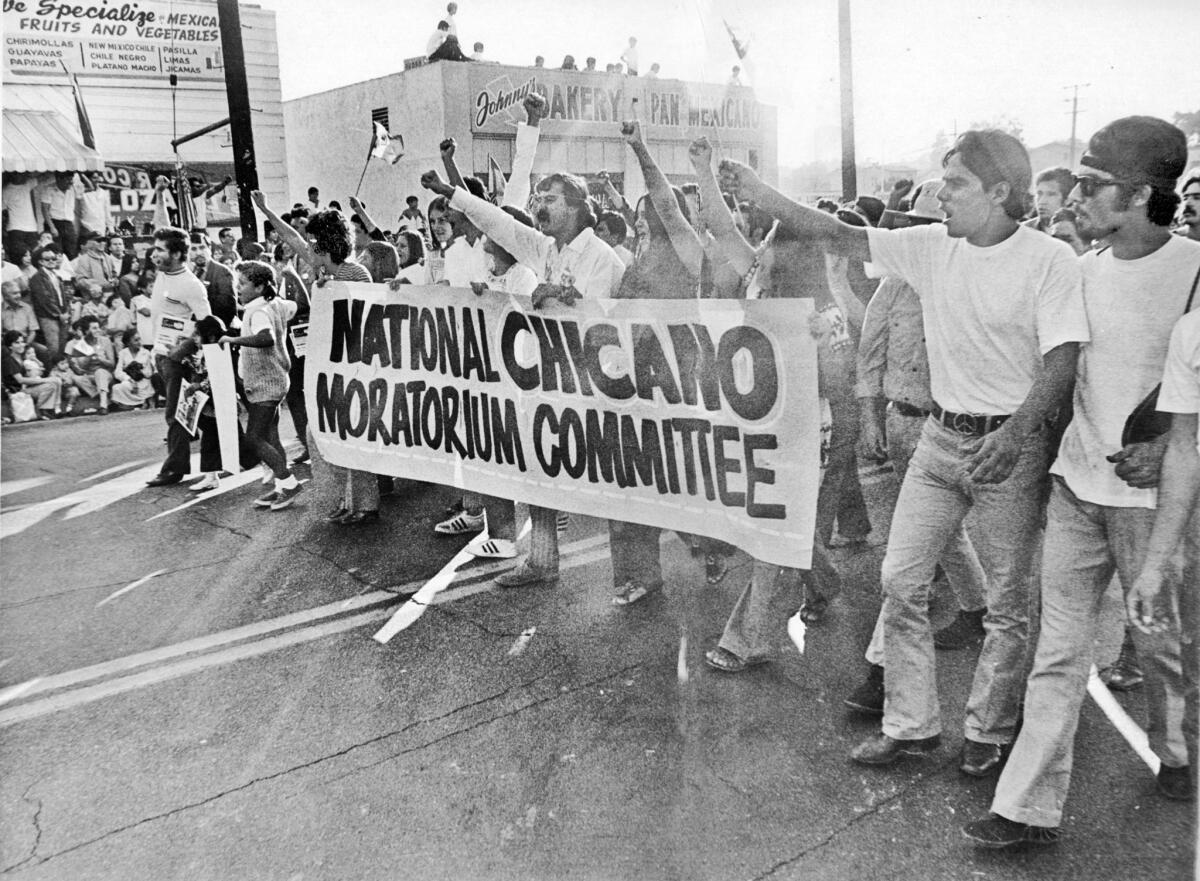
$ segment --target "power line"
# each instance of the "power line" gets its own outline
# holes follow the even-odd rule
[[[1071,112],[1071,128],[1069,144],[1069,167],[1073,169],[1075,165],[1076,137],[1077,126],[1078,106],[1079,89],[1090,87],[1091,83],[1084,83],[1082,84],[1072,84],[1062,87],[1065,89],[1069,89],[1073,90],[1073,96],[1069,100],[1072,106]]]

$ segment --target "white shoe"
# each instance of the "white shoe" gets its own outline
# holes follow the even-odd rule
[[[483,529],[486,523],[486,518],[483,512],[477,515],[472,515],[464,511],[440,523],[435,526],[435,533],[446,535],[453,535],[477,532]]]
[[[219,477],[214,473],[207,473],[198,481],[188,487],[191,492],[203,492],[219,488]]]
[[[517,557],[517,550],[514,542],[501,539],[489,539],[477,545],[471,544],[464,548],[475,557],[480,558],[510,559]]]

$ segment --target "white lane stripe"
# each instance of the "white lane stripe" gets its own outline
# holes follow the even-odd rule
[[[82,478],[79,482],[82,483],[88,482],[117,473],[146,465],[156,461],[156,458],[150,458],[126,463],[108,468],[87,477]]]
[[[151,573],[135,581],[116,591],[96,604],[97,609],[103,606],[109,602],[127,593],[148,582],[154,578],[171,570],[164,568]]]
[[[0,481],[0,498],[13,494],[17,494],[53,481],[56,477],[49,475],[5,481]]]
[[[157,466],[148,466],[121,476],[48,500],[30,505],[18,511],[8,512],[0,520],[0,538],[9,538],[26,530],[59,511],[65,509],[62,519],[67,520],[96,512],[132,496],[145,489],[145,482],[156,473]]]
[[[1108,688],[1100,679],[1096,666],[1092,665],[1087,684],[1087,691],[1097,705],[1137,754],[1147,765],[1153,774],[1157,775],[1162,762],[1149,746],[1147,734],[1132,719],[1117,701]]]
[[[193,494],[190,499],[174,508],[159,513],[145,520],[147,523],[184,510],[201,502],[224,494],[261,480],[261,473],[256,469],[251,469],[229,477],[221,479],[217,489]]]
[[[40,680],[34,679],[0,691],[0,705],[2,705],[16,699],[28,693]]]
[[[209,652],[236,643],[259,638],[280,630],[309,625],[320,620],[382,602],[396,599],[396,593],[412,593],[421,582],[412,582],[389,590],[379,590],[305,610],[119,658],[82,668],[30,680],[23,694],[30,697],[38,694],[81,685],[94,680],[128,673],[141,667],[168,662],[187,655]],[[433,600],[435,605],[493,589],[491,579],[445,591]],[[561,551],[564,555],[573,555],[607,542],[607,536],[593,536],[564,545]],[[511,564],[501,561],[469,568],[460,575],[471,578],[507,569]],[[604,551],[570,558],[562,568],[572,568],[605,559],[608,552]],[[383,612],[395,611],[391,606]]]
[[[311,625],[285,633],[194,657],[185,657],[163,665],[96,684],[49,696],[0,711],[0,727],[4,727],[187,675],[354,629],[388,617],[394,610],[390,607],[383,607],[347,617]],[[438,605],[496,589],[491,581],[444,590],[432,599],[432,605]],[[73,674],[31,680],[13,688],[22,689],[21,694],[27,696],[62,686],[62,681]],[[584,566],[609,557],[607,547],[564,560],[563,570]],[[391,597],[387,592],[380,591],[355,599],[358,605],[365,604],[370,597],[381,594]],[[318,610],[310,610],[285,618],[300,618]],[[326,610],[345,605],[336,603],[321,608]],[[158,652],[153,652],[118,660],[124,661]],[[89,669],[114,666],[115,661]],[[78,680],[85,681],[98,677],[93,675]],[[180,649],[186,643],[169,648]],[[57,685],[50,681],[59,680]]]

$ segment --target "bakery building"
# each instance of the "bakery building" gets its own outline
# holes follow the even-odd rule
[[[154,215],[150,200],[157,175],[174,175],[176,156],[170,141],[229,117],[216,0],[140,0],[136,3],[113,3],[106,0],[74,0],[70,3],[48,3],[43,0],[5,0],[3,15],[3,170],[6,190],[24,176],[99,170],[109,196],[111,227],[142,232]],[[282,201],[287,196],[286,159],[274,12],[251,4],[239,5],[260,187],[270,198]],[[179,146],[178,157],[195,186],[212,187],[234,173],[230,128],[225,126]],[[205,200],[208,227],[238,226],[236,189],[231,186]],[[86,123],[78,111],[73,79],[86,112]],[[94,148],[86,146],[85,126],[90,123]]]
[[[393,229],[409,195],[418,195],[423,206],[430,200],[418,182],[423,171],[442,168],[439,146],[443,138],[454,138],[458,145],[456,161],[463,174],[486,178],[492,160],[506,175],[511,172],[517,121],[525,121],[521,101],[533,89],[547,97],[550,115],[542,121],[534,175],[568,170],[596,182],[605,170],[630,197],[643,191],[638,165],[619,132],[621,120],[637,117],[650,149],[665,174],[676,184],[693,178],[687,147],[696,136],[707,135],[719,155],[747,162],[773,184],[778,176],[775,108],[759,103],[748,88],[592,72],[509,66],[492,63],[442,61],[430,64],[414,63],[401,72],[285,102],[284,119],[288,142],[288,174],[294,192],[286,204],[301,200],[308,186],[319,186],[323,198],[346,202],[366,169],[359,195],[378,224]],[[367,159],[375,121],[403,140],[404,155],[394,165]]]

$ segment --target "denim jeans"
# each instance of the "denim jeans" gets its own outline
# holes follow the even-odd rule
[[[156,368],[165,385],[166,399],[164,416],[167,424],[167,457],[159,471],[164,474],[174,473],[183,474],[190,473],[191,437],[185,428],[176,421],[175,416],[184,379],[182,365],[163,355],[157,355],[156,360]]]
[[[971,611],[982,609],[986,604],[984,571],[964,527],[960,527],[947,544],[940,562],[945,571],[961,609]],[[886,431],[888,455],[898,480],[903,481],[927,417],[902,415],[893,407],[889,407],[886,414]],[[867,662],[876,665],[884,665],[883,638],[883,618],[881,609],[865,655]]]
[[[718,645],[743,660],[771,657],[775,654],[786,633],[786,622],[800,607],[803,595],[800,570],[754,561],[751,580],[739,597],[725,627]]]
[[[1132,585],[1141,569],[1155,513],[1152,509],[1107,507],[1079,500],[1060,478],[1055,478],[1049,505],[1043,557],[1041,630],[1025,697],[1025,722],[995,793],[992,811],[1017,822],[1040,826],[1059,826],[1069,786],[1076,730],[1094,653],[1094,645],[1103,598],[1115,570],[1125,590]],[[1152,635],[1130,628],[1144,669],[1149,745],[1164,765],[1179,767],[1188,763],[1183,727],[1185,686],[1181,666],[1179,629]]]
[[[629,581],[650,589],[663,586],[660,556],[660,528],[627,522],[610,520],[609,525],[613,578],[614,587],[619,591]]]
[[[960,434],[928,419],[901,488],[882,569],[885,671],[884,734],[899,740],[928,738],[941,732],[929,599],[936,566],[969,512],[978,523],[982,540],[976,549],[987,575],[985,636],[966,709],[965,733],[971,740],[1002,745],[1013,740],[1027,639],[1030,566],[1039,523],[1041,490],[1048,470],[1048,450],[1043,430],[1028,435],[1011,474],[999,484],[974,484],[965,469],[985,439]]]

